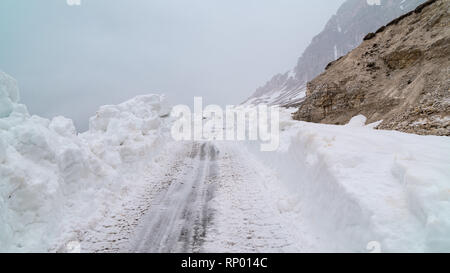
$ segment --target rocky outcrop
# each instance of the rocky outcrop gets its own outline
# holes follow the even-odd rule
[[[338,124],[346,124],[354,115],[363,114],[368,118],[368,123],[382,120],[379,129],[391,129],[420,134],[450,135],[450,0],[433,0],[425,3],[413,11],[381,28],[358,47],[347,55],[329,65],[326,71],[307,84],[307,97],[293,116],[295,119],[321,123]]]
[[[365,37],[367,33],[372,32],[370,36],[374,36],[376,30],[395,18],[414,9],[426,0],[381,0],[379,5],[370,5],[368,0],[347,0],[332,17],[327,23],[323,31],[315,37],[299,59],[295,68],[289,72],[275,76],[263,86],[257,89],[255,93],[246,101],[252,104],[265,103],[285,105],[290,106],[295,105],[304,99],[304,91],[306,83],[322,73],[329,62],[335,60],[344,55],[359,45]]]

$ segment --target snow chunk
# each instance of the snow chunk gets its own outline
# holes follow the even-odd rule
[[[0,72],[0,93],[4,94],[14,103],[18,103],[20,99],[17,81],[13,78],[1,71]]]
[[[374,122],[366,125],[365,127],[367,128],[374,129],[378,126],[383,122],[383,120],[379,120],[379,121]]]
[[[3,139],[3,138],[0,137],[0,163],[4,163],[4,162],[6,158],[6,149],[7,147]]]
[[[50,129],[62,136],[64,136],[68,137],[73,136],[76,134],[76,130],[74,124],[72,120],[61,116],[58,116],[53,118],[49,126]]]
[[[13,78],[6,74],[0,71],[0,119],[8,116],[14,111],[15,105],[19,100],[19,95],[17,83]]]
[[[119,105],[114,105],[102,106],[94,117],[90,118],[90,130],[86,133],[82,134],[82,138],[87,140],[93,152],[114,168],[115,168],[123,162],[129,162],[134,160],[138,157],[150,154],[161,135],[164,122],[162,117],[166,117],[169,112],[169,107],[163,95],[145,95],[136,97]]]
[[[358,115],[354,117],[347,123],[346,127],[361,127],[365,126],[367,119],[364,115]]]

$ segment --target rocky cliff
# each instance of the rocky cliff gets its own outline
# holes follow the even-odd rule
[[[315,37],[298,60],[297,65],[294,69],[283,74],[279,74],[274,77],[262,87],[258,88],[254,94],[247,101],[247,103],[257,104],[258,103],[266,103],[286,105],[293,105],[303,100],[305,95],[306,83],[324,71],[326,65],[331,61],[335,60],[341,56],[346,54],[360,44],[364,36],[369,32],[373,32],[381,26],[403,14],[413,9],[426,0],[381,0],[380,5],[370,4],[377,1],[359,0],[347,0],[338,10],[336,14],[330,18],[322,32]]]
[[[408,13],[396,19],[372,33],[366,35],[362,44],[345,56],[329,64],[325,72],[307,84],[306,97],[293,117],[298,120],[335,124],[346,124],[354,115],[363,114],[368,118],[368,123],[382,120],[379,129],[391,129],[420,134],[450,135],[450,4],[450,0],[430,0]]]

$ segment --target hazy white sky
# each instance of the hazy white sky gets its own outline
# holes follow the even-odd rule
[[[82,0],[81,6],[68,6],[65,0],[0,0],[0,69],[16,78],[21,88],[22,102],[28,105],[30,112],[47,117],[63,115],[74,119],[81,130],[86,129],[88,117],[94,114],[99,105],[119,103],[135,95],[147,93],[165,93],[173,104],[192,104],[194,96],[203,96],[206,104],[236,104],[240,103],[275,74],[286,71],[295,66],[297,59],[314,35],[319,33],[344,0],[105,0]]]

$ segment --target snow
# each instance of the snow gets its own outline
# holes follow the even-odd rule
[[[291,192],[296,194],[298,203],[294,205],[302,219],[311,219],[310,224],[327,243],[321,251],[365,251],[368,243],[374,241],[379,242],[383,252],[447,252],[450,248],[450,167],[450,139],[446,137],[412,135],[398,132],[373,130],[372,125],[364,126],[365,116],[356,116],[348,125],[342,126],[315,124],[290,120],[290,112],[286,111],[283,115],[281,141],[282,145],[276,153],[260,153],[257,145],[249,144],[249,149],[280,175],[279,179]]]
[[[10,77],[1,72],[0,77],[0,225],[0,252],[43,252],[55,250],[57,244],[76,235],[77,230],[96,223],[112,204],[124,197],[131,185],[138,183],[135,179],[124,179],[126,172],[138,169],[139,159],[153,157],[164,145],[166,120],[162,117],[167,115],[168,109],[164,97],[157,95],[140,96],[117,106],[104,106],[91,121],[91,129],[87,132],[77,136],[72,120],[59,116],[50,120],[30,115],[24,106],[20,104],[17,83]]]
[[[149,154],[155,147],[158,143],[157,140],[162,137],[159,131],[163,126],[161,117],[168,115],[169,111],[165,101],[164,96],[154,95],[146,95],[136,97],[124,103],[114,106],[115,105],[101,106],[96,115],[90,119],[90,123],[89,132],[80,136],[88,142],[91,149],[98,157],[114,166],[118,166],[124,162],[133,162],[138,158]]]
[[[72,136],[76,134],[76,129],[74,125],[73,121],[62,116],[57,116],[52,119],[49,125],[49,129],[53,130],[55,132],[64,137],[68,137]]]
[[[13,78],[6,74],[0,71],[0,118],[8,117],[14,110],[19,99],[19,94],[18,90],[17,83]],[[16,106],[19,107],[21,106]]]
[[[295,79],[296,75],[296,74],[295,70],[289,70],[288,73],[288,78],[290,78]]]
[[[227,142],[215,141],[210,143],[172,142],[169,133],[172,120],[168,115],[170,109],[163,95],[142,95],[117,105],[102,106],[92,118],[87,132],[78,135],[72,120],[59,116],[50,120],[29,114],[24,105],[20,104],[17,82],[5,74],[0,74],[0,252],[29,252],[66,251],[70,248],[79,249],[74,242],[82,242],[81,251],[124,251],[138,226],[154,222],[152,217],[182,219],[182,208],[190,207],[192,212],[205,211],[213,214],[202,245],[195,245],[195,250],[222,252],[365,252],[373,246],[380,246],[382,252],[449,252],[450,246],[450,137],[422,136],[391,131],[373,130],[381,121],[366,125],[367,118],[359,114],[344,126],[316,124],[291,120],[293,109],[284,109],[281,114],[280,148],[274,152],[261,152],[258,142]],[[169,238],[175,238],[163,230],[154,228]],[[169,226],[168,230],[179,230],[179,226]],[[163,211],[155,214],[155,207]],[[188,198],[189,193],[198,198]]]
[[[203,252],[260,253],[287,252],[285,253],[319,251],[320,243],[305,224],[305,219],[299,218],[299,213],[294,207],[297,201],[297,197],[289,192],[280,181],[277,172],[271,170],[256,157],[248,152],[243,145],[232,142],[215,142],[220,152],[218,160],[218,171],[215,177],[216,193],[209,204],[214,212],[212,219],[214,225],[207,229]]]
[[[185,171],[184,165],[184,161],[191,151],[191,147],[182,142],[167,142],[158,154],[148,160],[143,160],[141,166],[135,167],[126,172],[122,172],[124,181],[130,181],[126,190],[127,194],[122,196],[120,201],[115,203],[104,215],[95,222],[95,226],[91,228],[85,229],[77,233],[76,240],[80,246],[80,251],[88,253],[97,252],[129,252],[134,233],[143,223],[143,218],[154,206],[160,194],[165,192],[170,185],[169,181],[181,177],[180,173]],[[66,248],[67,242],[62,246]],[[188,166],[191,170],[193,166]]]
[[[304,85],[300,87],[296,91],[291,93],[290,96],[290,100],[293,101],[299,101],[303,100],[306,96],[306,92],[307,90],[306,85]]]
[[[345,125],[348,127],[361,127],[365,126],[365,125],[367,118],[363,115],[358,115],[354,117]]]

